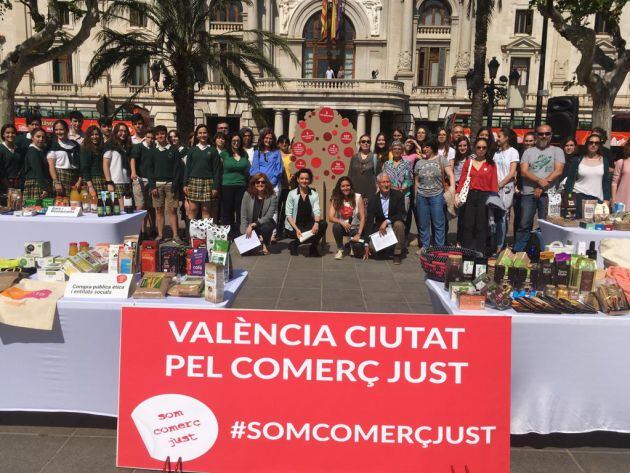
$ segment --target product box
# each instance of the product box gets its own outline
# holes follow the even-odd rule
[[[19,258],[18,257],[19,262],[19,266],[23,268],[35,268],[37,263],[36,260],[35,256],[31,255],[25,255]]]
[[[116,244],[109,244],[108,265],[108,273],[118,273],[118,258],[120,250],[122,245]]]
[[[160,265],[161,271],[166,272],[170,272],[178,275],[181,271],[180,267],[181,263],[180,259],[181,253],[181,247],[173,245],[162,245],[159,250],[160,256]]]
[[[449,295],[452,302],[457,302],[457,294],[461,292],[474,292],[475,288],[473,284],[469,281],[465,282],[454,282],[450,284],[449,289]]]
[[[225,268],[221,265],[210,263],[205,263],[205,298],[207,302],[218,303],[223,302],[224,294],[224,287],[225,281],[224,276],[225,272]]]
[[[37,279],[40,281],[51,281],[66,282],[66,276],[63,270],[59,269],[56,270],[52,269],[45,269],[41,268],[37,270]]]
[[[461,310],[481,310],[485,309],[485,302],[486,298],[485,295],[474,294],[458,293],[458,308]]]
[[[142,273],[151,272],[158,272],[158,252],[157,248],[149,248],[141,247],[141,269]]]
[[[196,249],[192,249],[190,269],[191,270],[187,273],[191,276],[204,276],[204,271],[205,265],[207,258],[207,250],[202,248],[198,248]]]
[[[24,248],[27,255],[31,255],[37,258],[42,258],[50,255],[51,252],[50,247],[50,241],[32,241],[30,242],[25,242]]]
[[[135,251],[130,247],[124,246],[119,250],[118,259],[118,273],[123,274],[135,274]]]

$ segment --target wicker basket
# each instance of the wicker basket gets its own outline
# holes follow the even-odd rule
[[[442,282],[444,281],[447,260],[450,255],[460,255],[464,257],[476,258],[483,257],[483,254],[475,250],[453,246],[432,246],[427,248],[423,248],[420,255],[420,260],[422,267],[426,274],[427,278]]]

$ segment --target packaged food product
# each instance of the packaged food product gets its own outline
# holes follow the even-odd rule
[[[25,243],[24,247],[25,249],[25,253],[32,256],[42,258],[50,255],[51,250],[50,249],[50,241],[30,241]]]
[[[200,297],[203,295],[204,285],[204,277],[185,276],[182,280],[171,286],[168,292],[168,296],[191,297]]]
[[[108,267],[108,273],[118,273],[118,261],[120,249],[122,245],[116,244],[109,244]]]
[[[156,272],[146,272],[138,284],[133,294],[133,298],[140,299],[161,299],[165,298],[168,290],[172,283],[173,277],[176,275],[172,273]]]
[[[119,251],[118,258],[118,273],[123,274],[133,274],[135,271],[135,253],[133,249],[124,245]]]
[[[187,273],[192,276],[197,276],[204,277],[205,264],[207,259],[207,250],[203,248],[199,248],[195,249],[192,249],[190,271]]]
[[[458,306],[460,310],[481,310],[485,309],[485,303],[486,299],[485,295],[478,294],[474,294],[458,293]]]
[[[165,245],[161,245],[159,250],[160,256],[160,267],[162,272],[168,272],[176,274],[180,274],[180,260],[181,250],[180,246],[167,244]]]
[[[225,270],[222,265],[211,263],[205,263],[205,300],[214,303],[223,302],[224,294]]]

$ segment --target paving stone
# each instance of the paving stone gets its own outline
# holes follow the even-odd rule
[[[377,301],[366,301],[367,312],[390,313],[408,313],[412,311],[407,303],[402,303]]]
[[[1,462],[0,471],[11,473],[28,473],[39,472],[70,437],[49,435],[22,435],[0,434],[0,460]]]
[[[511,449],[511,473],[585,473],[569,455],[568,452],[537,450],[521,450]],[[617,473],[610,470],[608,473]]]
[[[131,473],[133,469],[115,468],[115,456],[116,438],[78,437],[73,437],[67,442],[63,448],[40,473],[58,473],[79,472],[102,473]]]
[[[237,298],[237,299],[231,308],[240,309],[261,309],[272,310],[276,308],[277,298],[253,298],[241,299]]]
[[[583,469],[585,473],[630,473],[630,453],[626,452],[614,452],[608,451],[604,452],[600,451],[582,452],[571,451],[571,453],[575,459]]]

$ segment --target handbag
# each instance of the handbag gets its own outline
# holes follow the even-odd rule
[[[514,194],[515,187],[513,182],[510,182],[503,187],[500,192],[501,199],[503,203],[506,210],[511,208],[513,204]]]
[[[455,194],[451,189],[450,185],[445,183],[445,172],[443,163],[442,158],[438,155],[438,164],[440,169],[440,173],[443,185],[443,195],[446,203],[447,211],[447,217],[450,219],[454,219],[457,215],[455,207]]]
[[[467,196],[470,188],[471,176],[471,171],[473,159],[469,157],[469,164],[467,172],[467,176],[465,181],[459,194],[458,204],[461,205],[465,204],[467,200]]]

